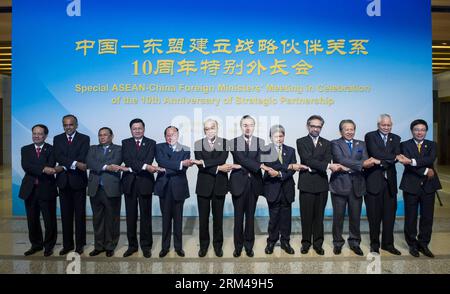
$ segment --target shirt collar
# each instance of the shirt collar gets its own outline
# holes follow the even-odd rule
[[[67,140],[70,136],[72,139],[73,140],[77,132],[75,131],[73,134],[69,135],[66,133]]]
[[[40,148],[42,149],[40,150],[42,150],[45,144],[45,142],[40,146],[39,146],[35,144],[34,145],[35,149]]]
[[[414,141],[416,145],[423,144],[424,140],[423,140],[420,142],[414,139],[412,140]]]

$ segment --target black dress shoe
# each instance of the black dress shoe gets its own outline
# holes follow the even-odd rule
[[[432,253],[428,247],[424,246],[420,246],[417,250],[426,256],[432,258],[434,258],[434,254]]]
[[[111,257],[114,256],[114,250],[106,250],[106,255],[107,257]]]
[[[201,257],[205,257],[207,254],[207,249],[201,248],[198,252],[198,256]]]
[[[334,247],[333,249],[333,253],[336,255],[340,255],[342,251],[342,248],[340,247]]]
[[[301,249],[301,253],[303,254],[307,254],[309,252],[310,246],[304,245],[302,245]]]
[[[142,253],[143,251],[143,256],[146,258],[150,258],[151,256],[151,250],[143,250]]]
[[[215,254],[217,257],[221,257],[223,256],[223,252],[222,248],[216,248],[218,249],[214,249],[215,253]]]
[[[287,243],[281,243],[281,249],[283,249],[286,253],[291,254],[291,255],[295,253],[294,249],[290,246],[290,244],[286,242]]]
[[[359,256],[363,256],[364,254],[360,247],[358,246],[351,246],[350,248],[355,254]]]
[[[233,253],[233,256],[236,257],[240,257],[241,255],[242,249],[235,249]]]
[[[419,257],[420,255],[418,249],[414,247],[412,247],[410,248],[409,249],[410,256],[411,255],[414,257]]]
[[[395,255],[401,255],[401,252],[394,247],[388,247],[384,248],[382,247],[383,250],[387,251],[392,254]]]
[[[136,248],[129,248],[124,252],[123,257],[128,257],[132,255],[139,250],[135,249]]]
[[[69,249],[63,248],[59,253],[60,257],[61,256],[65,255],[74,249],[72,248],[73,249]]]
[[[324,255],[324,253],[325,253],[323,248],[321,247],[315,247],[313,248],[315,252],[319,255]]]
[[[167,249],[162,249],[159,254],[159,257],[162,258],[166,256],[168,254],[169,250]]]
[[[44,251],[44,255],[45,257],[49,257],[49,256],[53,255],[53,249],[49,249]]]
[[[247,249],[249,250],[245,249],[246,255],[249,257],[253,257],[254,256],[254,252],[253,249]]]
[[[370,251],[372,253],[378,253],[379,255],[380,251],[379,253],[379,248],[372,248],[371,246]]]
[[[99,250],[95,249],[89,253],[89,256],[94,257],[92,256],[96,256],[106,251],[104,250]]]
[[[176,254],[180,257],[185,257],[185,253],[183,249],[178,249],[180,250],[175,250]]]
[[[43,248],[30,248],[30,249],[25,252],[24,251],[24,256],[27,256],[32,255],[38,252],[43,250]]]
[[[271,254],[273,253],[275,244],[273,243],[268,243],[265,248],[265,253],[267,254]]]
[[[78,248],[76,248],[75,252],[79,254],[80,255],[82,255],[84,251],[84,248],[82,247]]]

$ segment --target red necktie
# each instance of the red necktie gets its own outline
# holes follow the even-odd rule
[[[140,149],[140,141],[136,141],[136,148],[138,152]]]
[[[41,149],[42,148],[38,147],[34,150],[36,150],[37,159],[38,158],[40,157]],[[36,178],[34,184],[37,185],[39,184],[39,181],[37,177]]]
[[[68,139],[68,144],[70,145],[72,142],[72,136],[69,136]]]

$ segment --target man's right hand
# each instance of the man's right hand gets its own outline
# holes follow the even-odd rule
[[[158,167],[156,166],[150,165],[152,164],[147,164],[146,170],[151,173],[154,173],[158,171]]]
[[[218,165],[218,170],[222,172],[228,173],[229,172],[233,169],[233,165],[231,164],[224,164],[219,166]]]
[[[190,159],[186,159],[182,161],[182,165],[186,167],[190,167],[195,163]]]
[[[434,177],[435,174],[433,169],[431,168],[429,168],[427,174],[425,175],[429,178],[427,179],[432,179],[430,178]]]
[[[117,172],[121,170],[121,166],[114,164],[110,164],[112,165],[107,165],[106,168],[107,171],[113,172]]]
[[[43,172],[44,173],[48,175],[52,175],[56,174],[56,170],[54,168],[50,167],[44,167]]]
[[[79,162],[77,161],[75,166],[77,166],[75,167],[82,171],[86,171],[87,169],[87,165],[85,163]]]

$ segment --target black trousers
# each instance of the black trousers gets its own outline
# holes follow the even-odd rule
[[[213,246],[215,250],[221,249],[223,245],[223,212],[225,197],[224,195],[216,195],[212,194],[210,197],[205,197],[197,194],[197,198],[199,217],[199,233],[200,249],[208,249],[210,243],[209,224],[209,220],[210,212],[212,209],[213,223]]]
[[[317,193],[312,193],[300,191],[300,209],[302,232],[302,246],[310,247],[312,243],[314,248],[322,248],[323,243],[324,239],[324,213],[328,197],[328,191],[321,192]]]
[[[183,212],[184,200],[179,201],[174,199],[170,183],[169,183],[166,188],[163,199],[160,196],[160,207],[162,215],[162,249],[169,250],[171,241],[172,229],[172,223],[173,225],[174,247],[176,251],[182,249],[182,230]]]
[[[63,238],[63,248],[68,249],[74,249],[74,244],[77,249],[86,246],[86,188],[76,190],[69,188],[64,189],[60,189],[60,201],[61,215]],[[74,232],[74,220],[75,222],[75,243],[73,238]]]
[[[128,248],[138,250],[139,244],[142,250],[151,250],[153,242],[152,233],[152,195],[141,195],[137,192],[136,185],[132,186],[131,194],[125,194],[126,218],[127,228]],[[137,232],[138,208],[139,206],[140,222],[140,236],[139,243],[138,245]]]
[[[56,201],[56,198],[49,200],[43,200],[39,198],[36,192],[36,186],[32,193],[25,201],[29,238],[32,248],[36,249],[43,248],[47,251],[53,249],[56,243],[57,237]],[[45,236],[43,236],[40,219],[41,212],[43,217],[45,232]]]
[[[346,209],[348,206],[349,226],[349,232],[348,243],[351,247],[355,246],[359,246],[361,241],[360,224],[361,211],[363,199],[362,197],[358,197],[352,192],[348,195],[341,195],[333,193],[331,194],[333,210],[333,224],[332,226],[333,242],[334,247],[338,247],[340,248],[346,243],[342,236],[343,232],[343,228],[344,220]]]
[[[254,245],[255,238],[254,223],[254,219],[258,195],[255,195],[250,178],[247,179],[246,185],[242,194],[238,197],[233,195],[232,199],[234,208],[234,245],[236,250],[240,250],[244,247],[248,250],[252,249]],[[244,226],[244,216],[245,218],[245,229]]]
[[[91,205],[93,212],[94,242],[96,250],[114,250],[118,243],[120,236],[120,219],[121,201],[121,197],[108,197],[105,191],[102,187],[99,187],[95,196],[90,198]]]
[[[403,191],[405,214],[405,222],[404,229],[405,239],[409,247],[413,247],[417,248],[418,246],[425,247],[430,243],[432,231],[434,212],[435,193],[431,193],[427,194],[423,189],[420,194],[411,194]],[[417,227],[418,211],[420,211],[419,233],[417,236]]]
[[[286,198],[281,189],[276,201],[268,202],[269,210],[269,215],[268,234],[267,243],[276,243],[279,239],[283,243],[289,243],[290,240],[292,219],[291,214],[291,204]]]
[[[387,181],[384,179],[380,193],[374,194],[368,192],[364,197],[369,225],[370,237],[370,247],[374,249],[379,249],[380,245],[380,235],[381,223],[382,225],[382,238],[381,247],[386,249],[394,247],[394,228],[397,206],[397,195],[391,195]]]

